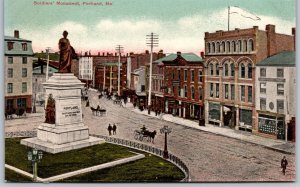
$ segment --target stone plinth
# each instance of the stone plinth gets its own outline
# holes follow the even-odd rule
[[[70,150],[80,148],[105,142],[104,139],[97,138],[89,136],[89,131],[88,127],[84,125],[82,119],[81,96],[81,88],[83,88],[84,83],[82,83],[71,73],[55,73],[47,82],[43,83],[46,93],[47,97],[51,94],[55,100],[55,124],[42,123],[38,128],[37,133],[37,137],[33,138],[25,139],[21,140],[21,144],[31,147],[34,147],[44,151],[52,153],[56,153]],[[49,100],[46,97],[45,101]],[[47,105],[47,102],[44,104]]]

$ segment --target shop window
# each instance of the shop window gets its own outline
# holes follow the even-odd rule
[[[259,127],[258,127],[260,132],[266,133],[269,134],[275,134],[276,132],[276,117],[272,116],[264,115],[259,115],[258,120]]]
[[[26,108],[26,103],[27,105],[26,100],[26,98],[18,98],[17,101],[17,107],[20,108]]]
[[[212,120],[220,120],[220,106],[219,104],[209,103],[209,119]]]
[[[14,99],[7,99],[6,102],[6,109],[10,109],[14,108]]]
[[[239,116],[240,123],[244,123],[244,125],[252,126],[252,110],[248,110],[240,109],[239,114],[240,118]]]

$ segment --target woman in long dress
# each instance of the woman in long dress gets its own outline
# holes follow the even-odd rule
[[[72,54],[74,49],[72,47],[70,44],[69,40],[67,39],[68,33],[69,32],[65,31],[63,33],[63,38],[60,39],[59,42],[60,57],[59,64],[59,73],[70,73],[71,71]]]

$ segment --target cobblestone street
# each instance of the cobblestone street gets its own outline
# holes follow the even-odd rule
[[[129,140],[134,140],[134,130],[139,130],[144,125],[151,131],[157,130],[154,144],[147,142],[144,138],[143,143],[155,146],[162,149],[164,145],[164,135],[160,133],[160,128],[166,125],[172,128],[172,132],[168,136],[168,151],[182,159],[187,165],[190,171],[192,182],[199,182],[212,181],[216,182],[225,181],[295,181],[295,154],[288,155],[251,143],[211,133],[165,121],[133,112],[133,107],[124,108],[104,98],[98,100],[95,92],[90,92],[90,105],[96,107],[99,105],[107,109],[107,116],[95,116],[89,107],[85,107],[86,102],[83,102],[84,123],[90,127],[90,134],[98,134],[108,136],[107,125],[115,123],[117,126],[117,134],[112,136]],[[5,128],[6,132],[26,130],[34,130],[44,118],[41,110],[40,117],[34,117],[32,116],[22,119],[7,120]],[[280,161],[284,154],[289,162],[286,175],[281,174]]]

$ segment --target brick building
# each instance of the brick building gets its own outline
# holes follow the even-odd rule
[[[4,61],[5,75],[4,73],[5,81],[4,89],[5,91],[5,110],[11,109],[15,109],[24,108],[27,112],[31,112],[32,106],[32,70],[33,58],[32,41],[25,39],[21,39],[19,36],[19,31],[15,30],[13,37],[7,36],[4,37]]]
[[[204,73],[204,60],[200,57],[192,53],[185,53],[177,52],[177,54],[171,54],[165,57],[155,61],[160,67],[159,71],[163,71],[163,85],[161,85],[161,80],[153,84],[153,89],[157,91],[157,88],[163,88],[163,94],[164,98],[163,102],[156,98],[156,100],[152,106],[156,106],[160,107],[160,111],[178,116],[185,118],[192,119],[200,119],[204,118],[204,104],[203,100],[204,90],[204,81],[203,77]]]
[[[256,63],[268,57],[284,50],[291,51],[295,50],[295,29],[292,29],[292,35],[279,34],[275,32],[275,25],[266,25],[266,30],[259,30],[257,26],[247,29],[237,29],[229,31],[217,31],[213,33],[205,33],[205,69],[206,74],[205,101],[205,123],[216,124],[220,126],[227,126],[238,129],[250,130],[255,133],[259,132],[256,125],[257,121],[255,105],[255,71]]]

